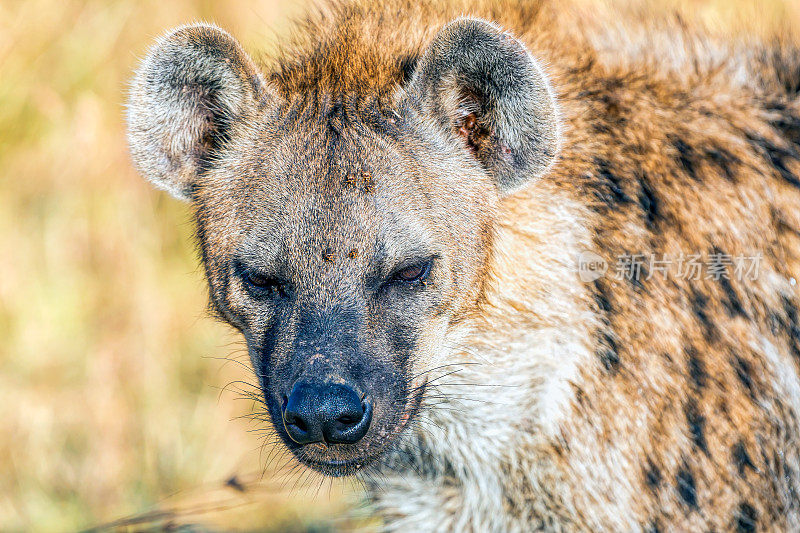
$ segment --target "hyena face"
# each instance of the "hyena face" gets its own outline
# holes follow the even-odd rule
[[[334,473],[347,473],[353,465],[365,465],[408,423],[424,392],[424,379],[413,380],[466,299],[474,300],[486,251],[494,186],[478,171],[469,184],[462,184],[435,158],[431,148],[400,125],[369,123],[374,118],[342,105],[296,100],[265,109],[257,129],[250,126],[227,145],[224,157],[208,182],[195,191],[201,240],[213,300],[220,314],[244,334],[271,416],[285,443],[307,463]]]
[[[156,184],[193,203],[212,301],[220,316],[242,332],[276,430],[301,461],[331,476],[349,474],[377,458],[414,418],[426,391],[426,369],[446,362],[447,333],[478,301],[491,248],[492,223],[499,198],[548,168],[556,151],[557,128],[553,98],[539,67],[519,42],[487,23],[463,18],[443,28],[421,57],[409,81],[399,79],[391,91],[349,91],[307,80],[301,93],[275,82],[268,84],[236,42],[221,30],[207,26],[185,27],[158,41],[134,79],[129,116],[129,135],[133,156],[141,171]]]

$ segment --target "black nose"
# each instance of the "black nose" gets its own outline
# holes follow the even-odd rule
[[[370,425],[372,410],[370,403],[362,400],[353,388],[339,384],[301,381],[295,384],[283,407],[283,418],[284,426],[291,439],[299,444],[322,442],[329,444],[352,444],[360,440],[366,433]]]

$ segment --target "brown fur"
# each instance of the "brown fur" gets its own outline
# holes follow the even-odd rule
[[[294,229],[282,249],[326,295],[327,304],[344,298],[359,285],[334,283],[320,269],[368,268],[373,235],[381,232],[381,201],[420,215],[403,221],[406,231],[430,224],[451,266],[452,282],[440,294],[431,322],[422,326],[423,350],[409,363],[415,376],[447,362],[495,365],[442,382],[442,392],[482,401],[505,394],[462,384],[506,386],[506,379],[520,378],[528,403],[512,405],[500,419],[514,428],[509,440],[495,439],[493,451],[477,434],[493,428],[472,423],[469,414],[444,414],[435,401],[421,404],[436,427],[410,425],[388,456],[374,501],[390,528],[509,530],[536,528],[564,530],[791,530],[800,527],[800,420],[798,291],[795,280],[800,279],[800,53],[794,45],[717,39],[669,20],[649,27],[629,16],[619,25],[638,38],[610,50],[599,43],[614,42],[617,30],[560,3],[448,1],[425,7],[402,0],[388,0],[379,7],[365,2],[336,3],[309,17],[280,58],[266,65],[265,84],[292,109],[284,130],[268,131],[246,115],[226,133],[228,153],[192,192],[215,306],[236,328],[248,329],[239,309],[250,305],[235,291],[220,292],[223,263],[250,229],[268,219]],[[319,131],[349,127],[334,115],[373,118],[392,132],[398,88],[406,87],[421,56],[442,25],[464,13],[490,20],[511,31],[545,66],[559,104],[562,127],[560,158],[554,168],[523,190],[507,196],[496,193],[486,177],[470,167],[444,166],[471,179],[443,184],[429,162],[409,164],[408,150],[425,152],[383,136],[357,137],[350,156],[330,164],[331,147]],[[568,253],[590,249],[608,260],[624,254],[764,254],[758,280],[685,280],[656,274],[637,283],[606,277],[588,284],[578,282]],[[548,363],[536,368],[521,347],[546,330],[553,345],[594,354],[590,360],[577,359],[575,374],[553,382],[566,389],[566,404],[541,415]],[[497,149],[483,144],[492,124],[475,125],[475,116],[467,112],[459,130],[472,155]],[[300,182],[261,183],[277,162],[315,169]],[[461,332],[443,360],[433,356],[441,329]],[[326,214],[322,223],[306,224],[316,203]],[[450,399],[453,409],[478,409],[472,403]],[[390,177],[413,174],[420,188]],[[310,157],[297,159],[297,146],[308,146]],[[243,179],[230,181],[234,169]]]

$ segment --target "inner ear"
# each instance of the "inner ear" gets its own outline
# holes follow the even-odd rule
[[[456,132],[464,141],[469,149],[477,159],[481,159],[482,153],[489,149],[490,129],[491,125],[485,120],[486,115],[482,109],[480,97],[475,92],[461,87],[459,101],[456,108],[454,128]]]
[[[408,90],[413,107],[455,136],[493,177],[500,192],[504,194],[512,192],[548,170],[556,156],[559,144],[559,123],[555,99],[546,76],[538,63],[520,41],[489,22],[465,18],[450,23],[440,30],[423,54],[415,69]]]
[[[236,117],[235,113],[225,104],[221,104],[222,100],[219,92],[220,88],[211,83],[199,83],[185,85],[183,90],[189,97],[197,102],[198,119],[201,125],[199,129],[200,137],[194,158],[197,162],[197,173],[209,169],[214,155],[222,145],[230,140],[230,130],[232,122]]]

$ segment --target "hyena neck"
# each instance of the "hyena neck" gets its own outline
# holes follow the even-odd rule
[[[390,494],[397,484],[420,483],[420,490],[436,487],[428,500],[457,508],[448,518],[456,528],[460,518],[491,530],[504,501],[503,473],[519,468],[516,458],[520,449],[546,449],[559,439],[561,422],[569,414],[574,398],[574,383],[579,383],[584,371],[597,364],[587,340],[595,325],[587,304],[587,287],[579,279],[575,267],[579,254],[591,246],[584,211],[569,196],[542,182],[506,200],[497,228],[495,254],[480,319],[469,321],[448,332],[441,355],[432,367],[441,366],[441,370],[431,373],[422,415],[389,461],[381,494]],[[526,474],[544,484],[559,475],[557,466],[544,462]],[[407,508],[398,514],[406,518],[440,512],[423,502],[406,502]],[[567,496],[550,491],[541,493],[542,509],[560,509]],[[391,498],[378,496],[378,507]],[[450,497],[442,495],[452,489]]]

